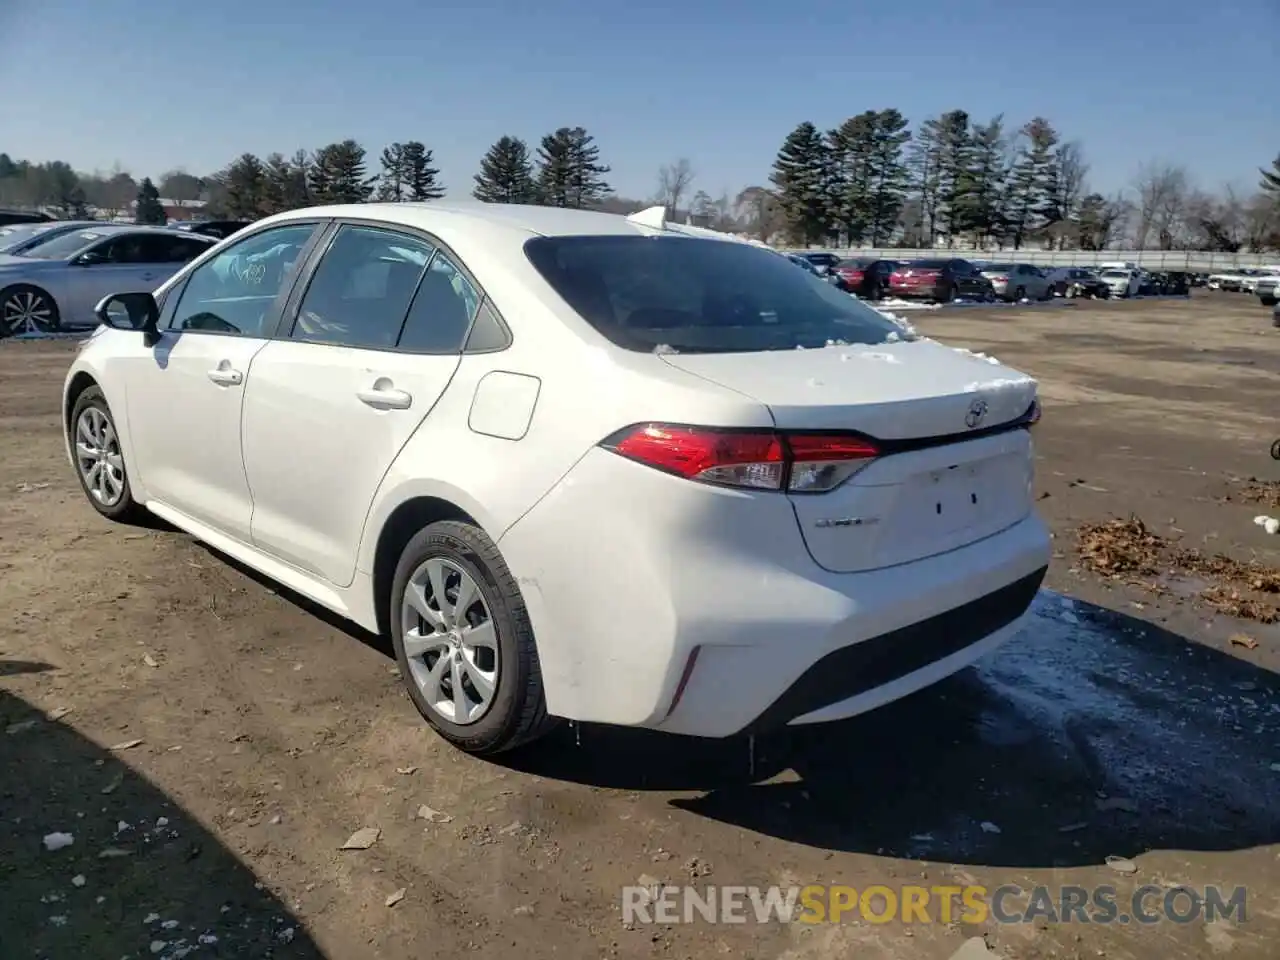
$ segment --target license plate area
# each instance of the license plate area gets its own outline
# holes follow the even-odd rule
[[[957,533],[982,524],[989,513],[988,500],[994,492],[984,481],[986,474],[985,461],[974,464],[958,465],[926,474],[916,481],[916,488],[906,502],[918,503],[923,514],[920,527],[939,537]]]

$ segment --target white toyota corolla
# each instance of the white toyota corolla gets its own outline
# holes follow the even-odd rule
[[[1041,582],[1050,556],[1048,532],[1032,506],[1032,427],[1039,415],[1035,381],[988,359],[921,338],[767,249],[663,222],[660,209],[627,217],[551,208],[436,202],[311,208],[267,218],[211,249],[155,292],[111,296],[97,310],[103,324],[80,350],[65,381],[64,416],[69,457],[92,506],[114,520],[149,511],[313,601],[391,639],[417,709],[447,740],[473,753],[503,751],[542,734],[560,717],[712,737],[847,717],[913,692],[969,664],[1013,635]]]

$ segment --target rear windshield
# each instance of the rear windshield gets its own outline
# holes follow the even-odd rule
[[[876,344],[909,337],[897,324],[823,280],[794,266],[771,250],[734,242],[676,237],[613,236],[535,237],[524,244],[527,257],[540,274],[575,311],[613,344],[634,351],[722,353],[820,347],[835,343]]]
[[[868,258],[850,258],[838,262],[837,266],[845,268],[862,268],[875,261]]]
[[[1127,277],[1130,275],[1128,271],[1113,269],[1109,269],[1102,272],[1101,276],[1111,278],[1116,278]]]
[[[946,260],[935,260],[925,259],[910,261],[904,265],[908,268],[933,269],[944,269],[948,267],[951,261]]]
[[[1011,272],[1016,269],[1016,265],[1007,263],[1002,264],[996,264],[984,265],[982,269],[985,271],[1000,272]]]

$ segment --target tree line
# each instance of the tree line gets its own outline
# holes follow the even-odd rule
[[[1242,197],[1229,188],[1215,195],[1197,189],[1184,167],[1158,162],[1143,165],[1126,191],[1109,196],[1090,189],[1083,145],[1064,138],[1049,120],[1040,116],[1012,129],[1001,114],[981,123],[962,110],[953,110],[920,122],[913,131],[899,110],[867,110],[824,132],[810,122],[800,123],[785,139],[773,165],[769,188],[755,188],[763,232],[780,232],[793,242],[807,245],[1016,248],[1032,244],[1049,248],[1099,250],[1127,243],[1138,249],[1280,250],[1280,155],[1263,175],[1256,194]]]
[[[562,127],[531,143],[514,135],[501,136],[483,155],[469,192],[485,202],[525,203],[628,213],[659,202],[675,217],[769,241],[828,246],[1019,248],[1025,246],[1093,250],[1121,247],[1140,249],[1280,250],[1280,155],[1265,169],[1256,194],[1199,190],[1185,167],[1164,162],[1144,163],[1127,188],[1109,195],[1090,189],[1083,145],[1065,138],[1042,116],[1014,128],[1001,115],[980,123],[963,110],[952,110],[912,126],[898,110],[867,110],[826,131],[806,121],[786,135],[767,183],[716,196],[694,187],[698,175],[686,157],[660,167],[652,197],[634,200],[614,194],[596,140],[583,127]],[[69,217],[134,215],[139,222],[165,222],[161,198],[178,205],[200,200],[209,215],[247,220],[314,204],[437,199],[446,194],[432,150],[416,139],[388,144],[372,163],[364,145],[348,138],[316,149],[258,156],[246,152],[215,173],[199,177],[178,169],[139,183],[124,170],[78,174],[67,162],[30,163],[0,152],[0,206],[38,206]]]

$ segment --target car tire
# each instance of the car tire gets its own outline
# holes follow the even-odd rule
[[[533,630],[521,593],[496,544],[480,528],[462,521],[441,521],[425,527],[405,546],[394,574],[388,621],[397,662],[414,706],[435,731],[459,749],[478,756],[506,752],[548,734],[560,721],[548,715]],[[467,577],[477,594],[458,618],[452,615],[453,604],[466,586]],[[443,614],[432,583],[440,583],[450,611]],[[460,707],[479,712],[459,722],[457,712]],[[488,641],[469,645],[465,637],[482,635]],[[413,589],[418,599],[406,606],[406,595]],[[438,626],[421,613],[424,604]],[[487,699],[481,688],[489,683]]]
[[[75,403],[70,420],[70,442],[77,478],[87,499],[98,513],[116,522],[133,523],[144,519],[147,511],[134,500],[122,447],[110,408],[101,389],[95,385],[81,392]]]
[[[19,335],[28,331],[20,329],[18,316],[24,313],[29,315],[40,311],[47,319],[39,320],[31,319],[36,332],[51,333],[60,329],[60,315],[55,299],[41,288],[26,284],[17,284],[0,291],[0,337]]]

